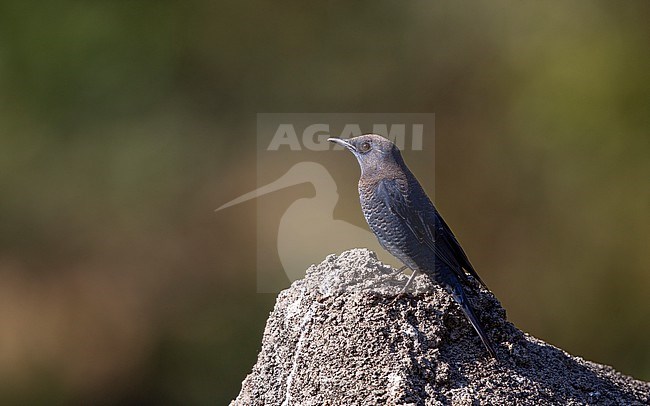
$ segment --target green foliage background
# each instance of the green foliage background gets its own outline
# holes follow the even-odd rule
[[[229,215],[214,215],[213,208],[255,187],[255,113],[260,112],[436,112],[436,201],[472,256],[472,260],[519,327],[577,355],[610,365],[637,378],[650,380],[650,186],[650,3],[644,1],[323,2],[103,1],[8,1],[0,2],[0,404],[108,403],[223,404],[233,398],[254,362],[273,295],[255,294],[255,206],[233,208]],[[352,191],[341,191],[344,212],[360,217]]]

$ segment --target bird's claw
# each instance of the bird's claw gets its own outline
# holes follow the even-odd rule
[[[392,305],[396,303],[398,301],[406,297],[407,296],[405,291],[402,291],[394,297],[389,304]]]

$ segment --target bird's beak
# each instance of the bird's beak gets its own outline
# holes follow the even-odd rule
[[[347,141],[343,139],[337,138],[328,138],[328,141],[331,142],[335,143],[344,147],[353,152],[357,150],[356,149],[352,144]]]

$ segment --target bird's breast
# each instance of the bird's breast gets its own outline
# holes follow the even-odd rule
[[[376,184],[364,184],[360,183],[359,190],[361,207],[365,218],[371,230],[376,236],[383,247],[394,256],[413,269],[420,268],[415,260],[418,255],[418,247],[406,224],[400,216],[396,214],[387,201],[379,196],[376,192]]]

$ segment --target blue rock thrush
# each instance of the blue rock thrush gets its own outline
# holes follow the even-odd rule
[[[358,186],[362,210],[367,222],[383,247],[413,272],[403,289],[403,295],[417,273],[421,272],[427,274],[450,293],[478,334],[490,355],[496,359],[496,354],[483,328],[479,322],[466,296],[463,285],[469,283],[466,272],[487,288],[470,263],[461,246],[424,191],[418,181],[405,164],[398,148],[389,140],[373,133],[348,139],[329,138],[328,140],[343,146],[354,154],[361,166],[361,175]]]

